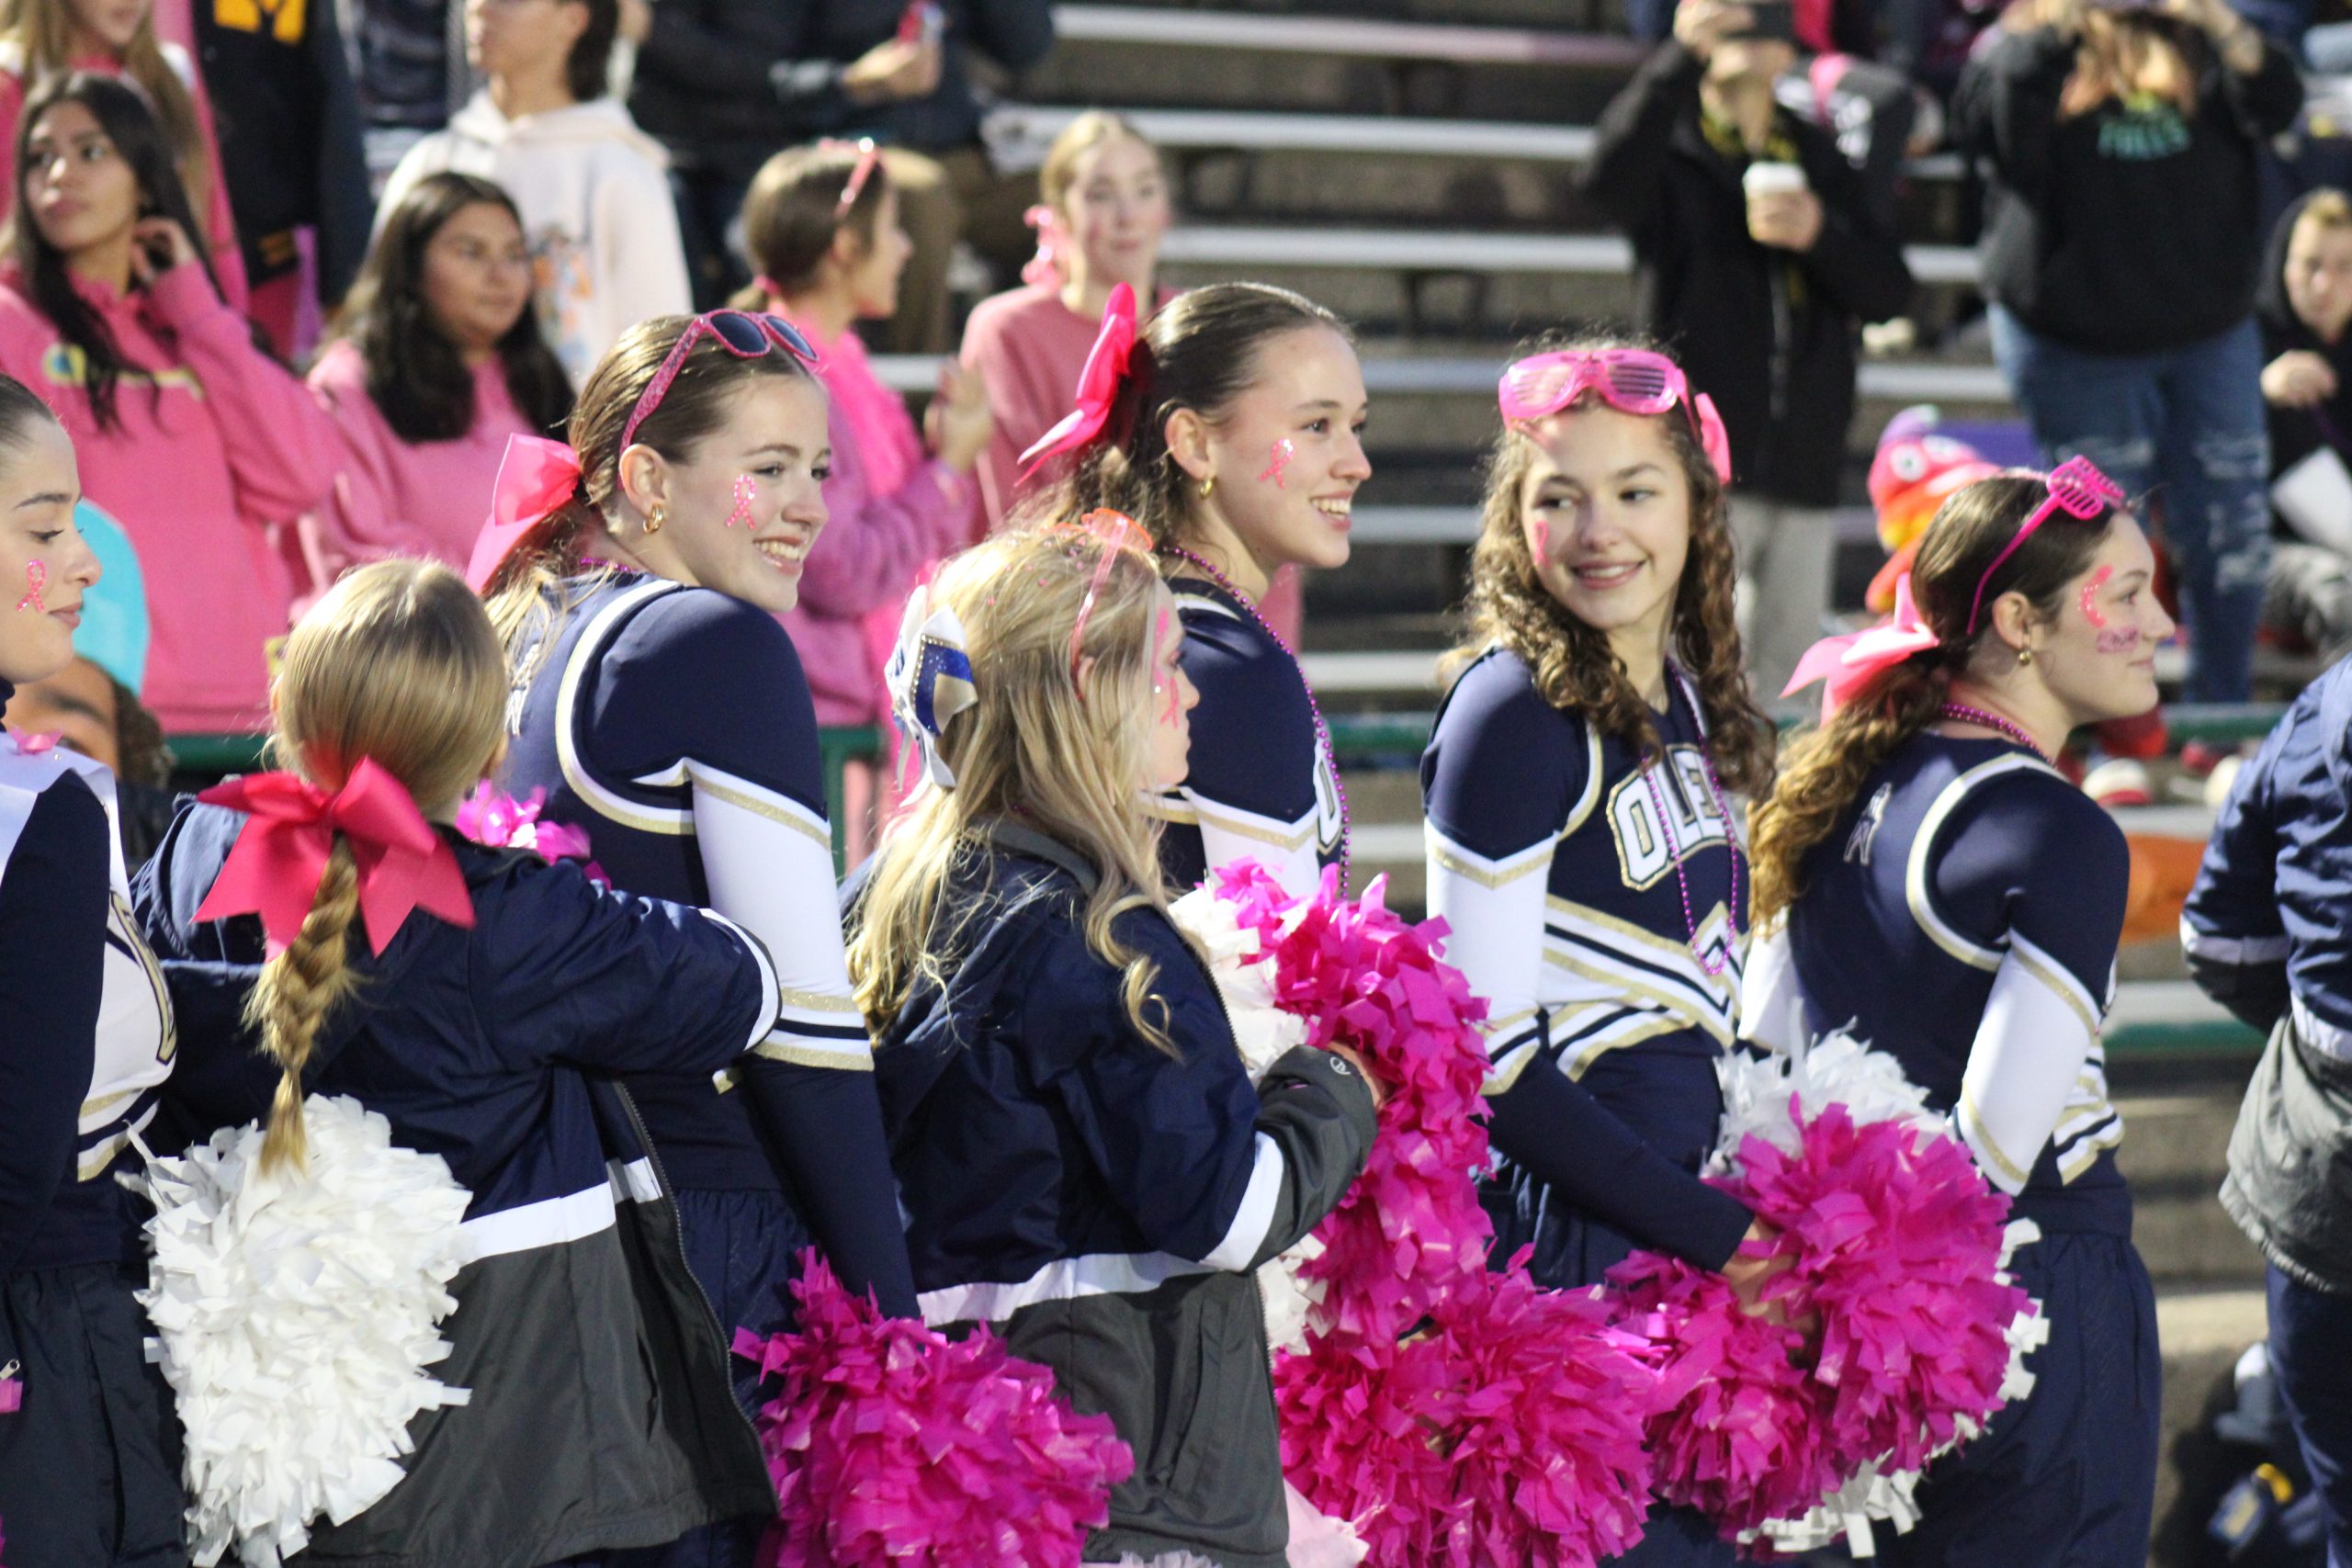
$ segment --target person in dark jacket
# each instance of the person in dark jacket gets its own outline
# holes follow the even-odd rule
[[[190,805],[136,884],[133,907],[161,957],[216,978],[230,965],[250,973],[266,1055],[209,988],[183,1013],[178,1122],[195,1132],[268,1115],[262,1167],[281,1156],[305,1171],[304,1094],[350,1096],[388,1121],[394,1145],[441,1156],[469,1198],[462,1228],[474,1257],[449,1284],[458,1304],[440,1326],[452,1349],[433,1373],[470,1400],[419,1416],[404,1479],[363,1512],[313,1529],[311,1557],[413,1568],[532,1568],[579,1553],[662,1545],[708,1520],[771,1515],[775,1500],[752,1428],[735,1407],[720,1328],[687,1271],[667,1177],[615,1074],[653,1068],[709,1074],[766,1051],[782,997],[768,950],[741,928],[700,909],[597,889],[576,866],[469,843],[447,824],[503,747],[506,664],[485,612],[459,578],[436,564],[387,560],[348,574],[292,632],[277,691],[275,748],[312,793],[398,790],[408,816],[434,822],[435,855],[463,887],[462,920],[436,901],[382,929],[381,893],[336,812],[335,844],[292,932],[241,910],[276,899],[229,897],[223,871],[241,838],[266,820],[219,805]]]
[[[2232,1134],[2221,1202],[2267,1256],[2270,1359],[2325,1515],[2331,1563],[2352,1562],[2352,1365],[2343,1349],[2352,1332],[2352,660],[2339,661],[2303,693],[2233,783],[2184,910],[2183,935],[2192,975],[2207,992],[2269,1037]]]
[[[1639,323],[1680,360],[1692,385],[1714,398],[1729,433],[1742,582],[1741,630],[1757,689],[1777,694],[1820,627],[1829,599],[1832,528],[1854,400],[1859,325],[1899,314],[1913,287],[1897,239],[1871,212],[1856,175],[1828,133],[1775,102],[1773,81],[1793,62],[1785,5],[1688,0],[1676,14],[1675,30],[1601,116],[1594,156],[1584,175],[1585,194],[1628,231],[1635,252]]]
[[[788,141],[869,137],[891,149],[889,171],[916,253],[901,282],[900,309],[874,346],[883,351],[943,353],[954,347],[947,319],[946,269],[957,240],[968,240],[1009,278],[1028,253],[1032,237],[1020,218],[1035,197],[1034,179],[999,176],[980,141],[981,109],[967,59],[974,51],[1009,72],[1021,73],[1045,57],[1054,38],[1048,0],[661,0],[639,59],[630,106],[642,128],[663,141],[686,166],[708,169],[707,179],[689,179],[681,222],[723,237],[759,164]],[[747,280],[740,272],[728,280],[697,278],[697,289],[724,281],[720,293]]]
[[[2264,603],[2263,625],[2290,633],[2333,659],[2352,647],[2352,201],[2341,191],[2324,187],[2303,196],[2284,213],[2273,231],[2256,299],[2265,361],[2261,380],[2269,435],[2273,555]]]
[[[2264,484],[2267,445],[2258,384],[2262,348],[2252,313],[2260,251],[2256,170],[2257,144],[2294,123],[2302,91],[2293,62],[2218,0],[2168,0],[2144,10],[2101,9],[2084,0],[2028,0],[1964,73],[1952,107],[1955,139],[1989,168],[1982,262],[1996,355],[2048,462],[2084,455],[2136,496],[2161,486],[2167,543],[2178,566],[2191,650],[2189,700],[2244,701],[2270,550]]]
[[[640,46],[628,105],[640,128],[658,138],[672,155],[672,176],[699,309],[714,307],[752,276],[728,238],[755,173],[778,150],[846,124],[850,117],[929,96],[942,89],[946,45],[936,36],[890,34],[851,60],[836,60],[819,51],[820,7],[807,0],[663,0],[653,7],[650,30]]]
[[[1170,919],[1143,795],[1182,779],[1195,694],[1179,660],[1185,634],[1139,527],[1114,513],[1093,513],[1086,528],[1062,525],[995,537],[951,561],[909,611],[892,671],[895,708],[930,782],[888,829],[854,911],[853,973],[880,1043],[876,1056],[923,1316],[935,1326],[990,1325],[1018,1356],[1052,1367],[1060,1391],[1081,1413],[1107,1413],[1137,1461],[1083,1550],[1088,1562],[1189,1551],[1226,1568],[1283,1568],[1288,1534],[1268,1343],[1254,1269],[1304,1237],[1346,1192],[1370,1150],[1376,1100],[1358,1061],[1305,1046],[1288,1052],[1253,1089],[1205,963]]]

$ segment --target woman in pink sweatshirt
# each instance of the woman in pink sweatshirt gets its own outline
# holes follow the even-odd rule
[[[435,558],[463,570],[481,528],[509,435],[552,435],[568,420],[573,400],[567,375],[541,335],[532,306],[532,265],[515,206],[501,186],[474,175],[444,172],[414,183],[385,216],[345,310],[341,335],[323,351],[309,385],[341,436],[340,459],[330,501],[305,526],[305,545],[320,591],[350,566],[395,555]]]
[[[988,525],[995,528],[1047,475],[1023,477],[1019,457],[1066,415],[1113,288],[1125,282],[1148,311],[1167,303],[1177,292],[1159,283],[1160,249],[1173,217],[1169,186],[1157,150],[1129,120],[1097,109],[1078,115],[1057,137],[1039,173],[1040,205],[1029,215],[1039,234],[1038,254],[1023,270],[1024,286],[978,303],[967,320],[961,362],[983,378],[997,421],[995,434],[979,465],[979,482]],[[1259,609],[1291,646],[1297,646],[1302,610],[1298,573],[1287,567],[1276,575]]]
[[[776,154],[755,175],[744,206],[746,244],[762,275],[737,303],[785,316],[819,349],[832,405],[833,473],[824,491],[831,520],[822,545],[808,557],[797,609],[784,617],[805,666],[820,725],[870,724],[888,711],[880,671],[897,634],[900,604],[928,565],[973,541],[978,514],[972,472],[991,434],[992,418],[979,377],[946,367],[920,433],[901,397],[876,379],[852,323],[888,318],[896,311],[899,277],[911,250],[883,163],[870,149],[826,143]]]
[[[135,91],[110,77],[80,72],[47,83],[28,102],[14,152],[22,218],[0,294],[0,365],[49,401],[75,442],[84,493],[119,519],[140,553],[151,587],[152,651],[145,700],[172,733],[261,729],[266,717],[266,646],[287,630],[290,577],[272,533],[323,501],[334,471],[332,427],[298,380],[254,348],[245,321],[225,304],[192,234],[196,226],[164,137]]]
[[[153,0],[14,0],[6,30],[0,34],[0,215],[14,207],[18,188],[12,154],[28,91],[69,70],[85,70],[126,80],[141,93],[163,127],[181,181],[203,223],[190,232],[203,238],[220,294],[240,313],[248,308],[248,283],[220,161],[212,107],[195,62],[186,47],[159,38]]]

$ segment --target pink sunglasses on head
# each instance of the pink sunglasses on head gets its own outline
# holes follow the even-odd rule
[[[1999,552],[1979,579],[1964,635],[1973,636],[1977,626],[1984,594],[1992,576],[2043,523],[2061,512],[2075,521],[2090,521],[2124,503],[2124,491],[2089,460],[2076,456],[2042,477],[2047,489],[2046,498],[2028,518],[2013,539]]]
[[[819,355],[798,330],[777,316],[722,309],[695,317],[681,334],[636,403],[624,427],[620,449],[625,452],[633,443],[639,426],[659,405],[676,378],[695,344],[705,334],[718,341],[725,350],[740,359],[760,358],[779,346],[802,362],[813,374],[823,368]]]
[[[1541,353],[1514,362],[1504,372],[1498,389],[1498,406],[1506,423],[1521,423],[1550,416],[1569,408],[1589,389],[1609,406],[1630,414],[1656,416],[1681,404],[1719,479],[1727,484],[1732,478],[1727,434],[1711,398],[1692,392],[1683,370],[1666,355],[1635,349]]]

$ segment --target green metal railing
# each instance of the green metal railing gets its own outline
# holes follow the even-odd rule
[[[1426,744],[1433,715],[1427,712],[1334,715],[1329,720],[1336,760],[1350,767],[1410,766]],[[2256,1032],[2233,1020],[2147,1022],[2119,1027],[2105,1039],[2110,1054],[2138,1055],[2254,1055],[2264,1043]],[[2165,710],[2168,729],[2176,741],[2199,740],[2211,745],[2230,746],[2266,736],[2285,709],[2278,705],[2183,705]],[[822,728],[820,741],[827,800],[832,804],[832,844],[837,874],[845,866],[844,814],[839,810],[845,769],[852,761],[874,761],[883,754],[882,732],[877,726]],[[264,738],[247,735],[185,735],[173,738],[171,745],[182,773],[222,775],[260,767]]]

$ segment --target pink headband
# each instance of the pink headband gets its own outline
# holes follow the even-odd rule
[[[1094,608],[1100,592],[1115,560],[1123,550],[1135,552],[1149,561],[1153,545],[1148,533],[1125,513],[1110,509],[1091,510],[1074,527],[1098,541],[1102,547],[1097,568],[1077,615],[1069,642],[1070,671],[1074,686],[1078,685],[1084,628]]]
[[[1075,408],[1021,457],[1024,478],[1056,455],[1078,451],[1091,443],[1106,425],[1121,385],[1130,368],[1136,335],[1136,299],[1132,287],[1123,282],[1111,290],[1097,339],[1084,365],[1075,394]]]
[[[2120,506],[2125,499],[2120,488],[2086,458],[2078,456],[2068,459],[2042,477],[2047,489],[2046,498],[1982,574],[1973,600],[1965,634],[1973,637],[1984,593],[1993,575],[2046,520],[2060,511],[2076,521],[2090,521],[2110,507]]]
[[[1069,242],[1058,215],[1051,207],[1041,204],[1030,207],[1023,214],[1023,222],[1036,232],[1036,251],[1021,270],[1022,281],[1034,287],[1058,288],[1063,281],[1060,267],[1060,257]]]
[[[853,209],[880,161],[880,149],[870,136],[854,142],[834,139],[825,139],[818,143],[820,151],[842,153],[855,152],[857,160],[843,187],[835,209],[835,222],[846,217]]]

